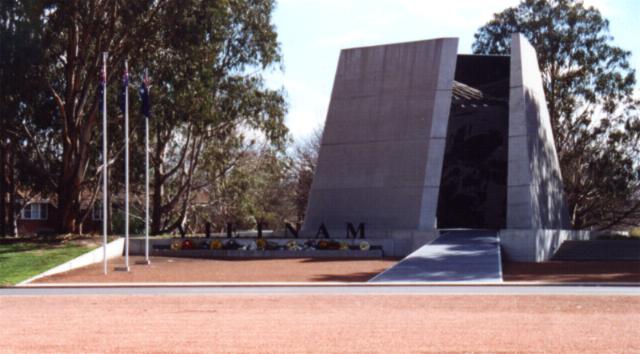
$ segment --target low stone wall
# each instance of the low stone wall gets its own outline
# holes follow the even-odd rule
[[[282,259],[285,258],[327,258],[362,259],[379,259],[383,257],[383,250],[370,250],[366,251],[352,250],[303,250],[299,251],[277,250],[182,250],[175,251],[171,250],[153,250],[152,256],[196,258],[235,258],[239,259],[254,258]]]
[[[591,240],[596,238],[599,234],[590,231],[539,229],[519,230],[521,229],[506,229],[499,231],[500,244],[507,260],[522,262],[541,262],[548,261],[564,241],[569,240]]]
[[[341,238],[331,238],[331,240],[342,242],[346,242],[350,245],[358,245],[362,240],[366,241],[374,248],[381,247],[384,257],[403,257],[409,254],[423,245],[430,242],[438,236],[438,231],[395,231],[382,234],[367,234],[365,239]],[[145,241],[143,237],[132,237],[130,240],[130,246],[129,251],[131,255],[144,255]],[[149,241],[151,251],[157,246],[168,247],[175,238],[155,238],[151,237]],[[311,238],[295,238],[265,237],[266,240],[276,242],[283,245],[292,240],[301,243]],[[236,237],[232,239],[242,245],[255,241],[255,238],[247,237]],[[199,240],[204,240],[205,238],[200,237],[192,239]],[[216,238],[225,241],[228,238]]]

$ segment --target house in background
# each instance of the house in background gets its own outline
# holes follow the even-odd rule
[[[56,202],[52,199],[39,197],[34,197],[24,205],[20,211],[16,220],[17,224],[17,231],[19,235],[41,235],[54,234],[59,220],[59,214]],[[98,233],[102,231],[102,207],[101,203],[93,203],[95,204],[85,219],[82,225],[82,233]],[[81,214],[90,207],[90,198],[82,198],[81,205]],[[21,199],[18,203],[22,204]]]

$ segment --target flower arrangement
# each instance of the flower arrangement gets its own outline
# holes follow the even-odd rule
[[[232,239],[231,239],[224,243],[223,248],[226,250],[237,250],[241,248],[242,246],[234,240]]]
[[[174,240],[171,242],[170,249],[174,251],[179,250],[182,248],[182,242],[179,240]]]
[[[288,249],[290,251],[297,251],[302,250],[302,247],[296,242],[297,241],[291,240],[286,243],[286,249]]]
[[[191,239],[174,239],[169,246],[172,251],[197,249],[224,250],[248,250],[250,251],[259,250],[263,251],[268,250],[309,251],[316,250],[338,250],[342,251],[355,250],[368,251],[372,248],[369,242],[363,240],[359,243],[351,244],[346,241],[339,241],[331,239],[322,239],[290,240],[283,243],[279,243],[274,240],[268,240],[263,238],[259,238],[244,244],[244,245],[233,239],[226,240],[217,238],[210,239],[199,241]]]
[[[255,243],[256,245],[258,250],[265,250],[267,247],[267,242],[265,239],[261,238],[258,238]]]
[[[182,243],[181,248],[184,249],[193,249],[194,247],[194,246],[193,242],[189,239],[185,239]]]
[[[210,249],[215,250],[219,250],[223,248],[223,244],[219,239],[215,239],[211,241],[210,245]]]

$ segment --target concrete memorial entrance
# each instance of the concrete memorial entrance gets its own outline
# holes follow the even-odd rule
[[[367,239],[386,239],[385,254],[407,255],[418,249],[424,255],[439,242],[450,243],[454,234],[444,237],[439,230],[448,228],[493,229],[494,244],[502,243],[507,253],[518,260],[545,260],[567,236],[568,217],[564,201],[561,175],[535,51],[521,34],[513,34],[510,56],[461,55],[457,53],[457,37],[342,50],[340,56],[304,225],[300,234],[313,237],[321,225],[332,235],[342,235],[348,223],[366,225]],[[464,254],[474,254],[468,247],[486,250],[486,239],[463,233],[457,235],[466,240]],[[432,268],[433,262],[416,262],[409,263]],[[500,253],[490,252],[493,265]],[[464,264],[460,257],[448,257]]]
[[[453,85],[453,89],[440,186],[437,214],[437,224],[439,228],[458,228],[501,229],[506,227],[507,174],[509,82],[509,57],[495,56],[458,55]]]

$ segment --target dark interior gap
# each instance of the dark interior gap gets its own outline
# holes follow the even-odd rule
[[[437,213],[437,228],[468,228],[501,229],[506,226],[506,199],[507,185],[509,84],[510,61],[508,56],[492,56],[458,55],[456,67],[441,179]]]

